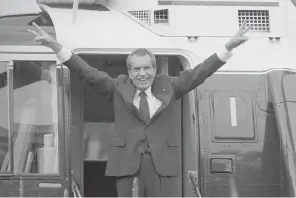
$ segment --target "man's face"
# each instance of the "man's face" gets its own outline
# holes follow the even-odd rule
[[[144,91],[149,88],[152,84],[154,79],[154,77],[156,74],[156,67],[155,69],[152,65],[152,61],[149,55],[141,56],[135,55],[131,57],[130,62],[130,67],[128,71],[129,75],[137,89]]]

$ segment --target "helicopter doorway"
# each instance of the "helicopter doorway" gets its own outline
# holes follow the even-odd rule
[[[73,173],[80,186],[81,191],[84,197],[116,197],[117,195],[115,178],[111,177],[105,176],[105,172],[108,155],[107,151],[108,147],[109,132],[114,126],[114,121],[113,107],[111,102],[107,100],[96,92],[89,85],[78,82],[78,75],[72,72],[71,86],[72,114],[72,134],[72,167]],[[120,74],[127,74],[125,63],[127,55],[80,55],[89,65],[107,73],[112,77],[116,78]],[[179,75],[182,69],[182,65],[177,57],[160,56],[157,57],[158,73],[165,73],[171,76],[175,76]],[[180,113],[181,111],[182,100],[180,100],[174,104]],[[181,136],[181,114],[177,115],[180,123],[176,123],[176,127],[180,127],[180,134]],[[180,175],[179,184],[180,191],[180,196],[182,196],[182,176]],[[83,143],[73,143],[83,139]],[[80,164],[79,160],[83,162]]]

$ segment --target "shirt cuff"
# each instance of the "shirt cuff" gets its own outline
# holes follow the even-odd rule
[[[217,52],[217,55],[219,59],[223,62],[225,62],[233,56],[232,52],[230,52],[225,48],[224,50]]]
[[[63,63],[67,61],[71,58],[72,54],[73,53],[69,50],[65,48],[61,48],[63,49],[57,54],[57,57],[61,63]]]

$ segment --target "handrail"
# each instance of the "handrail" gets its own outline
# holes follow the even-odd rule
[[[197,179],[196,176],[196,171],[188,171],[190,182],[191,183],[193,188],[193,192],[196,196],[197,197],[202,197],[200,192],[199,187],[196,180]]]
[[[132,197],[139,197],[139,184],[138,179],[136,176],[133,181],[132,192]]]
[[[79,186],[73,175],[72,176],[72,184],[71,184],[73,195],[75,198],[78,197],[78,198],[82,198],[82,197]]]

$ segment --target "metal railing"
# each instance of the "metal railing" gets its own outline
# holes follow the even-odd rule
[[[190,182],[191,183],[193,188],[193,192],[196,196],[197,197],[202,197],[200,192],[199,187],[197,183],[197,175],[196,171],[189,171],[188,174]]]
[[[79,186],[77,182],[73,176],[72,174],[72,184],[71,184],[73,196],[73,197],[77,198],[75,197],[81,198],[82,197]]]

